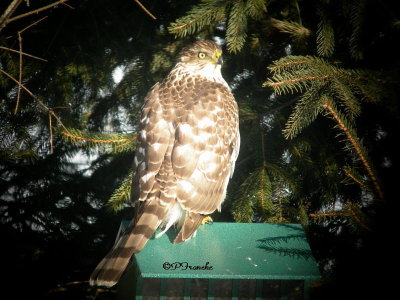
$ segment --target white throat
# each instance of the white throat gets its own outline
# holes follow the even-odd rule
[[[222,84],[229,88],[228,84],[226,82],[222,76],[221,71],[221,65],[217,64],[217,65],[210,63],[207,64],[201,68],[195,65],[192,65],[188,64],[184,66],[180,65],[180,62],[176,67],[180,68],[184,68],[187,73],[188,71],[191,75],[195,76],[199,76],[205,78],[210,81],[217,82]]]

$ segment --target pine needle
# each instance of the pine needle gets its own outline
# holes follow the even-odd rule
[[[66,129],[68,130],[63,130],[59,133],[69,141],[80,145],[88,149],[102,147],[109,151],[113,153],[126,152],[132,152],[135,148],[136,134],[112,134],[96,133],[86,132],[71,128]]]
[[[124,208],[129,201],[130,199],[131,185],[132,183],[133,173],[130,173],[122,182],[119,187],[115,190],[108,201],[108,204],[112,210],[116,212],[119,211]]]
[[[381,200],[385,199],[377,177],[368,157],[367,152],[361,141],[355,133],[355,131],[343,115],[339,112],[331,101],[326,101],[322,106],[327,112],[337,123],[340,130],[345,134],[346,138],[350,143],[351,147],[352,147],[362,163],[370,177],[377,194]]]

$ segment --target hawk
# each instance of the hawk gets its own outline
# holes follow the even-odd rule
[[[237,104],[228,85],[221,75],[222,50],[214,41],[202,40],[194,43],[182,50],[175,66],[164,80],[154,85],[146,97],[138,130],[138,142],[134,162],[135,175],[132,184],[131,202],[137,209],[137,215],[123,235],[93,272],[90,279],[91,285],[113,286],[119,279],[129,262],[132,254],[140,252],[159,226],[164,229],[156,237],[164,233],[175,223],[181,224],[181,228],[173,243],[184,242],[193,236],[205,217],[220,209],[226,194],[228,182],[233,173],[240,146],[238,111]]]

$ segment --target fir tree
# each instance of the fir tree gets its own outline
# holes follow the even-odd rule
[[[259,0],[145,1],[71,1],[59,2],[10,1],[1,4],[0,23],[0,84],[1,88],[0,111],[0,169],[1,173],[0,216],[2,231],[15,247],[8,252],[9,257],[18,256],[13,279],[27,273],[32,288],[46,282],[48,288],[61,285],[68,291],[71,285],[62,285],[77,273],[86,274],[113,242],[116,229],[129,204],[131,169],[135,148],[136,125],[143,99],[151,86],[166,75],[182,47],[197,38],[213,38],[225,46],[223,74],[232,88],[239,105],[242,145],[236,167],[221,214],[215,216],[214,220],[249,222],[302,223],[328,284],[322,285],[328,290],[335,275],[344,286],[356,289],[357,298],[365,287],[345,286],[359,276],[362,282],[371,283],[363,267],[382,250],[378,246],[367,252],[367,246],[388,244],[383,238],[388,223],[395,218],[394,200],[397,190],[397,142],[395,137],[398,130],[398,47],[394,42],[399,29],[397,12],[389,1],[263,1]],[[80,166],[70,161],[79,152],[93,157],[88,166]],[[53,260],[61,254],[70,258],[55,269]],[[112,77],[116,69],[124,70],[123,80],[116,82]],[[32,280],[39,269],[44,270],[42,283]],[[19,4],[15,10],[6,10],[11,3]],[[60,4],[41,10],[44,5],[56,3]],[[110,213],[110,207],[119,214]]]

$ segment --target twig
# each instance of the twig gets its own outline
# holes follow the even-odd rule
[[[205,13],[201,15],[196,18],[193,19],[188,22],[176,27],[170,28],[170,32],[174,31],[178,31],[181,30],[181,29],[186,27],[193,23],[202,18],[206,15],[210,13],[211,12],[207,11]]]
[[[138,0],[133,0],[150,16],[150,17],[155,20],[156,20],[156,18],[153,14],[152,15],[150,11],[146,9],[142,3]]]
[[[295,78],[293,79],[276,82],[268,82],[262,85],[265,86],[271,86],[271,87],[283,85],[290,83],[298,82],[302,81],[320,79],[326,79],[331,77],[331,75],[323,75],[319,76],[310,76],[299,78]]]
[[[11,2],[0,18],[0,30],[6,26],[9,21],[10,16],[11,16],[20,4],[21,4],[22,0],[13,0],[15,1]]]
[[[33,58],[39,60],[46,62],[47,62],[47,60],[30,54],[23,52],[13,49],[2,46],[0,46],[0,50],[1,49],[12,52],[24,55],[25,56]]]
[[[370,227],[365,224],[366,223],[362,221],[353,209],[351,205],[347,205],[347,209],[349,213],[351,218],[361,227],[368,231],[373,231]]]
[[[319,217],[336,216],[343,216],[346,214],[343,212],[333,212],[331,213],[310,213],[309,216],[312,217]]]
[[[49,117],[49,125],[50,141],[50,154],[53,154],[53,139],[52,122],[52,116],[51,114],[52,110],[50,110],[48,115]]]
[[[44,17],[38,20],[27,26],[21,30],[19,32],[21,33],[36,25],[40,22],[47,18],[47,16]]]
[[[295,6],[297,11],[298,17],[298,22],[302,27],[302,21],[301,17],[300,8],[297,0],[295,2]]]
[[[280,65],[276,65],[268,68],[272,71],[276,69],[286,67],[286,66],[300,64],[307,63],[307,61],[303,60],[304,61],[299,60],[301,61],[295,61],[284,63]]]
[[[329,114],[333,117],[338,124],[340,128],[345,134],[347,139],[351,144],[356,153],[360,159],[372,181],[378,195],[381,200],[384,200],[384,196],[377,177],[372,167],[369,163],[365,154],[357,140],[352,134],[338,114],[336,112],[333,106],[328,102],[327,102],[322,105],[323,108],[327,110]]]
[[[63,3],[61,4],[71,9],[76,9],[74,7],[66,3]]]
[[[14,110],[14,115],[17,114],[19,106],[21,94],[22,76],[23,67],[23,63],[22,52],[23,54],[22,47],[22,33],[43,20],[48,17],[45,17],[38,20],[19,31],[18,32],[19,52],[19,80],[17,96],[15,109]]]
[[[275,107],[272,108],[264,112],[263,115],[267,115],[272,114],[288,106],[290,106],[290,105],[298,100],[298,98],[294,98],[286,102],[279,106]]]
[[[20,100],[21,93],[22,77],[22,67],[23,63],[22,56],[22,40],[21,33],[23,31],[21,31],[19,32],[18,32],[19,50],[19,80],[17,97],[16,104],[14,112],[14,115],[17,114],[18,109]]]
[[[68,1],[69,0],[60,0],[55,2],[37,9],[23,14],[17,16],[12,18],[10,18],[6,21],[6,25],[7,24],[16,20],[29,16],[33,14],[36,14],[42,11],[46,10],[55,6],[59,4],[61,4]]]
[[[53,110],[47,106],[36,96],[27,88],[20,82],[12,76],[3,70],[1,68],[0,71],[2,73],[18,84],[19,88],[21,88],[26,91],[29,95],[35,99],[39,105],[47,111],[49,115],[49,122],[50,142],[50,153],[53,153],[53,140],[52,123],[52,119],[50,118],[54,117],[57,121],[60,126],[67,132],[68,132],[68,130],[64,125],[59,117],[55,114]]]
[[[360,185],[361,188],[367,191],[370,191],[370,189],[359,179],[354,176],[355,175],[351,173],[348,169],[344,168],[343,170],[344,174],[355,182],[359,185]]]
[[[20,85],[20,84],[17,79],[16,79],[11,75],[4,71],[5,70],[0,69],[1,74],[2,73],[19,85]],[[23,89],[30,95],[34,98],[36,99],[36,96],[27,88],[22,84],[21,85],[22,89]]]
[[[75,140],[79,140],[88,142],[97,143],[103,143],[110,144],[115,143],[113,144],[121,143],[125,143],[122,145],[125,145],[130,142],[135,140],[137,138],[134,136],[130,138],[112,139],[96,139],[79,136],[72,133],[67,130],[66,132],[63,131],[59,132],[63,135]]]
[[[0,73],[2,73],[12,80],[17,84],[21,86],[22,89],[26,91],[29,95],[35,99],[40,106],[51,114],[57,121],[62,128],[68,132],[68,130],[57,115],[54,112],[54,111],[47,106],[36,96],[27,88],[21,83],[22,84],[19,83],[17,79],[16,79],[12,76],[6,72],[4,70],[0,69]]]

